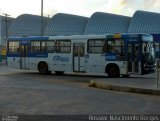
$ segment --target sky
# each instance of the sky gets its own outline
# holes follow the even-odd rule
[[[52,17],[54,14],[59,13],[65,13],[83,16],[89,17],[95,12],[101,12],[110,13],[128,16],[132,16],[136,10],[143,10],[147,11],[156,12],[160,13],[160,0],[43,0],[44,5],[43,9],[44,8],[43,12],[44,16],[47,16]],[[14,18],[22,14],[28,14],[41,15],[41,0],[0,0],[0,15],[3,15],[3,13],[6,13],[10,15],[10,17],[14,17]]]

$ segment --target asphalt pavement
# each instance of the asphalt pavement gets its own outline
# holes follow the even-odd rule
[[[148,115],[152,114],[154,115],[158,115],[160,111],[160,99],[159,95],[151,95],[117,91],[107,90],[96,88],[88,87],[91,80],[98,82],[111,83],[118,84],[122,86],[128,82],[133,86],[140,87],[145,85],[145,88],[154,87],[155,83],[155,78],[154,74],[147,75],[141,76],[132,76],[128,78],[109,78],[106,76],[91,76],[76,74],[78,75],[67,74],[69,75],[56,75],[53,73],[50,75],[42,75],[37,72],[39,71],[14,69],[6,67],[4,62],[0,67],[0,113],[3,114],[0,118],[9,118],[5,116],[12,113],[17,119],[16,115],[22,121],[21,117],[26,120],[23,121],[31,121],[30,118],[34,121],[55,120],[61,118],[65,118],[70,119],[67,121],[72,121],[80,119],[85,115],[84,118],[88,120],[88,116],[96,114],[97,115],[105,114],[107,115],[111,114],[112,115],[122,114],[127,115],[135,114],[144,115]],[[76,115],[81,117],[71,117]],[[70,117],[62,117],[65,115]],[[61,117],[55,117],[59,115]]]

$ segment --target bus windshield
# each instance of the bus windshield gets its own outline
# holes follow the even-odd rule
[[[155,54],[154,49],[153,42],[143,42],[142,45],[142,55],[144,62],[148,62],[146,63],[151,64],[155,63]]]

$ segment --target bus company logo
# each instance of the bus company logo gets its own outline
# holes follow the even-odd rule
[[[69,62],[69,57],[64,57],[56,55],[57,56],[53,56],[53,61],[65,62]]]

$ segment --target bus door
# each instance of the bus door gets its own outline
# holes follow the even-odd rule
[[[85,66],[84,68],[85,64],[84,66],[85,62],[85,56],[84,58],[85,52],[85,43],[73,43],[73,71],[78,72],[84,72],[85,70]]]
[[[26,43],[21,43],[20,48],[20,68],[23,69],[29,69],[29,61],[28,57],[29,45]]]
[[[141,74],[141,62],[139,58],[140,56],[140,44],[138,43],[133,42],[129,42],[128,45],[128,50],[127,55],[128,53],[127,57],[128,63],[128,73],[139,74]]]

